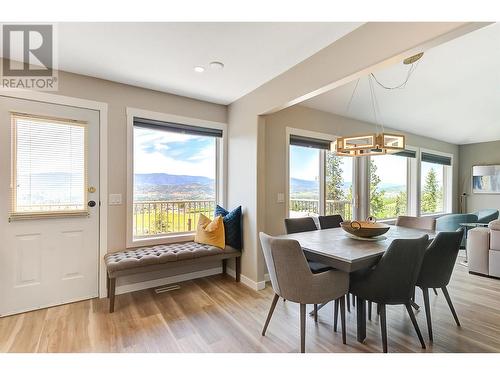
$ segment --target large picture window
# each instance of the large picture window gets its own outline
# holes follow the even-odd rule
[[[326,182],[325,184],[326,204],[325,211],[326,215],[340,214],[345,220],[350,220],[352,216],[353,178],[353,158],[337,156],[334,153],[327,150],[326,152],[325,173]]]
[[[400,215],[406,215],[408,212],[408,185],[407,187],[408,163],[407,158],[403,156],[391,155],[382,155],[372,157],[369,164],[370,198],[370,215],[380,219],[384,219],[395,218]]]
[[[452,186],[447,182],[451,167],[451,158],[427,152],[422,152],[421,159],[420,194],[420,209],[422,215],[442,213],[449,211],[447,204],[448,197],[451,193],[447,190]]]
[[[222,134],[220,130],[135,118],[133,129],[133,173],[132,224],[133,240],[194,232],[200,215],[213,217],[215,206],[218,201],[219,184],[218,179],[218,156]]]
[[[296,217],[340,214],[345,220],[352,219],[352,197],[353,163],[351,158],[335,156],[330,150],[330,141],[291,135],[290,139],[289,160],[289,198],[289,217]]]
[[[288,217],[295,217],[339,214],[346,220],[356,219],[363,220],[368,216],[373,216],[378,219],[393,222],[398,216],[405,215],[415,216],[448,213],[452,211],[453,155],[409,146],[405,150],[390,154],[359,158],[339,156],[330,151],[329,135],[293,129],[297,134],[307,134],[308,137],[293,134],[291,128],[287,134],[289,138],[289,188]]]
[[[316,215],[320,215],[320,164],[321,150],[314,148],[303,147],[303,146],[290,145],[290,208],[289,217],[299,217]]]

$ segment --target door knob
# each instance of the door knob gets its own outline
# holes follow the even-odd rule
[[[92,200],[88,202],[88,206],[90,207],[94,207],[96,206],[96,202]]]

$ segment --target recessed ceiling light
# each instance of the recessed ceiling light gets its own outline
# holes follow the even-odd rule
[[[201,66],[196,66],[193,68],[195,72],[199,73],[203,73],[205,70],[205,68]]]
[[[209,64],[209,65],[212,70],[222,70],[224,68],[224,64],[222,62],[214,61]]]

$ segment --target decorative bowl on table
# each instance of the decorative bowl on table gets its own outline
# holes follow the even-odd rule
[[[376,219],[370,217],[365,221],[345,221],[340,224],[342,229],[351,235],[358,237],[367,238],[371,238],[383,235],[390,229],[390,226],[386,224],[376,222]]]

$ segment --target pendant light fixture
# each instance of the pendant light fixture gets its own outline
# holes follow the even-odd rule
[[[386,133],[384,127],[383,122],[378,120],[380,116],[380,111],[373,82],[375,82],[385,89],[390,90],[404,88],[411,75],[415,70],[417,65],[415,63],[422,57],[423,52],[403,60],[404,65],[411,65],[404,82],[397,86],[391,88],[380,83],[373,73],[368,76],[371,102],[374,120],[376,128],[374,133],[340,137],[335,140],[331,145],[331,149],[337,156],[349,156],[353,157],[366,156],[382,155],[394,153],[404,150],[406,145],[405,136],[401,134],[391,133]],[[348,104],[347,112],[348,114],[351,103],[356,91],[359,82],[358,78]]]

